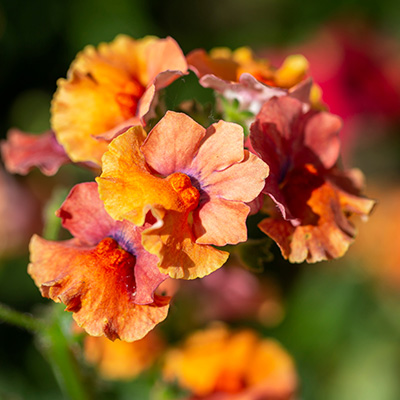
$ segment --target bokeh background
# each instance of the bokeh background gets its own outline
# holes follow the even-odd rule
[[[323,2],[314,0],[227,0],[215,1],[73,0],[3,0],[0,5],[0,137],[5,139],[8,128],[17,127],[27,132],[38,133],[49,129],[49,106],[58,78],[63,77],[77,52],[87,45],[111,40],[121,32],[137,38],[150,34],[161,37],[172,36],[186,53],[200,47],[208,50],[217,46],[235,48],[247,45],[278,63],[287,54],[303,52],[310,61],[311,73],[323,89],[323,98],[330,110],[343,118],[343,162],[348,166],[361,168],[367,177],[366,194],[378,200],[378,205],[368,223],[359,223],[359,237],[346,256],[340,260],[312,265],[292,265],[283,261],[277,249],[273,247],[274,260],[265,263],[263,271],[251,272],[262,285],[264,296],[258,308],[229,315],[228,311],[216,315],[197,315],[197,310],[216,307],[217,300],[204,305],[193,296],[202,296],[202,290],[182,289],[174,301],[168,320],[160,327],[167,344],[178,343],[193,330],[204,327],[211,318],[225,319],[234,327],[251,327],[264,336],[277,338],[294,358],[300,378],[299,398],[306,400],[395,400],[400,398],[400,195],[400,7],[397,0],[340,0]],[[37,170],[24,177],[1,177],[0,301],[24,312],[42,313],[49,302],[43,299],[26,272],[29,236],[34,231],[40,232],[43,209],[45,205],[58,203],[73,184],[92,178],[75,166],[65,166],[54,178],[43,177]],[[62,395],[53,374],[32,335],[20,329],[0,323],[0,399],[61,399]],[[102,398],[125,399],[151,399],[175,398],[159,389],[162,385],[158,370],[154,369],[129,382],[100,382]],[[9,185],[16,185],[27,202],[18,205],[21,212],[31,208],[35,217],[27,225],[18,221],[18,213],[10,212],[6,205],[15,202],[7,193]],[[185,92],[186,98],[195,97],[206,100],[213,95],[189,77],[174,83],[175,93]],[[181,96],[172,92],[171,104],[177,105]],[[221,283],[218,287],[222,295],[228,289]],[[17,232],[16,244],[12,240],[13,226]],[[193,301],[199,308],[186,306]]]

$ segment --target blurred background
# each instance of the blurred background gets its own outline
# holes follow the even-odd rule
[[[233,262],[226,268],[248,274],[237,281],[250,283],[239,291],[233,278],[230,287],[226,278],[203,283],[195,282],[181,283],[168,318],[159,328],[166,347],[178,344],[194,330],[206,327],[211,320],[222,320],[233,328],[252,328],[262,336],[276,338],[294,359],[299,376],[299,398],[306,400],[394,400],[400,398],[400,181],[400,8],[398,0],[341,0],[331,1],[259,0],[183,1],[105,0],[66,1],[52,0],[1,0],[0,8],[0,137],[5,139],[8,128],[15,127],[28,132],[39,133],[49,129],[49,106],[58,78],[63,77],[76,54],[86,45],[112,40],[120,32],[139,38],[150,34],[162,37],[171,36],[179,43],[185,54],[196,48],[251,46],[260,56],[267,57],[278,64],[288,54],[303,53],[310,61],[310,73],[322,89],[322,97],[331,111],[343,117],[344,127],[342,132],[343,164],[361,169],[367,177],[366,194],[379,202],[368,223],[358,222],[359,236],[349,252],[340,260],[312,265],[292,265],[283,261],[277,248],[272,247],[273,259],[263,264],[263,271],[249,272]],[[0,301],[23,312],[44,313],[49,302],[42,298],[27,272],[29,236],[42,230],[42,210],[54,211],[70,188],[77,182],[92,179],[91,175],[74,166],[64,166],[55,177],[45,177],[35,170],[25,177],[0,175]],[[40,346],[29,332],[0,323],[0,399],[61,399],[62,395],[52,371],[39,350]],[[157,364],[134,379],[122,382],[97,378],[102,398],[125,399],[172,399],[180,397],[165,389]],[[212,99],[212,91],[201,88],[190,76],[173,84],[176,91],[185,90],[186,98]],[[83,360],[89,376],[95,368]],[[229,297],[236,290],[242,294]],[[53,209],[43,208],[50,203]]]

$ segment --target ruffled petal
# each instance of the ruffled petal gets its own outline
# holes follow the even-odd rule
[[[99,187],[100,197],[103,201],[107,212],[115,219],[119,220],[126,219],[139,226],[143,225],[147,213],[151,205],[161,205],[167,209],[177,209],[178,196],[167,181],[151,174],[146,165],[144,157],[140,150],[147,134],[142,127],[133,127],[112,141],[103,158],[103,172],[97,180]]]
[[[346,252],[349,246],[353,241],[355,234],[355,228],[347,218],[338,193],[328,182],[313,191],[306,205],[304,205],[305,213],[309,207],[308,213],[312,213],[308,219],[302,217],[300,226],[294,226],[290,222],[276,216],[275,217],[267,218],[260,222],[259,226],[261,230],[277,242],[282,252],[282,255],[291,262],[302,262],[305,260],[311,263],[340,257]]]
[[[55,215],[61,218],[63,227],[69,230],[74,237],[89,245],[95,245],[110,234],[116,226],[117,222],[109,216],[105,210],[102,202],[99,198],[97,184],[93,182],[79,184],[74,186],[64,202]]]
[[[43,174],[50,176],[55,174],[62,165],[71,162],[64,149],[57,141],[53,132],[48,131],[40,135],[27,134],[17,129],[11,129],[8,133],[7,141],[2,141],[1,146],[2,157],[8,171],[12,173],[17,173],[25,176],[29,171],[35,167],[39,168]]]
[[[202,182],[202,188],[212,197],[216,196],[228,200],[232,200],[236,201],[249,202],[255,199],[264,188],[265,180],[269,172],[269,167],[259,158],[246,150],[244,152],[244,159],[240,162],[232,165],[221,171],[212,171]]]
[[[52,116],[51,121],[52,127],[56,134],[57,140],[61,143],[72,160],[76,162],[91,161],[100,166],[102,154],[107,150],[107,142],[94,139],[94,136],[104,133],[121,124],[126,119],[121,108],[115,100],[118,90],[123,90],[119,87],[101,84],[89,73],[85,75],[81,73],[73,71],[69,80],[62,79],[58,80],[58,88],[52,103]]]
[[[250,211],[250,207],[241,202],[231,201],[216,197],[205,203],[197,209],[193,214],[194,223],[193,224],[193,230],[196,237],[196,243],[203,244],[213,244],[217,246],[224,246],[227,244],[236,244],[247,240],[247,234],[246,219]]]
[[[163,210],[153,207],[151,210],[153,214],[159,221],[151,227],[144,231],[142,240],[144,248],[149,252],[157,255],[160,259],[158,267],[162,273],[167,273],[171,278],[180,279],[193,279],[207,275],[219,268],[228,260],[229,253],[218,250],[210,246],[197,244],[189,226],[187,221],[188,217],[186,214],[168,210]]]
[[[144,155],[148,165],[159,174],[166,176],[178,171],[184,171],[189,168],[198,148],[200,142],[206,134],[205,129],[185,114],[168,111],[166,114],[152,130],[141,148],[141,150]]]
[[[157,82],[157,89],[161,89],[167,86],[183,73],[187,73],[188,68],[185,56],[176,41],[170,37],[153,41],[148,45],[144,52],[144,61],[147,67],[147,82],[153,82],[159,74],[165,71],[176,71],[173,75],[166,76]]]
[[[222,170],[234,164],[242,161],[244,157],[244,138],[243,129],[240,125],[223,121],[222,120],[217,123],[213,124],[208,128],[199,148],[198,152],[191,165],[191,170],[196,171],[196,177],[202,181],[212,172]]]
[[[134,302],[136,283],[134,277],[135,258],[130,254],[119,248],[112,247],[114,242],[110,239],[106,242],[102,242],[95,248],[82,245],[76,238],[65,242],[49,242],[35,235],[31,241],[30,249],[31,253],[31,262],[27,270],[41,291],[43,296],[48,297],[57,302],[64,302],[67,311],[71,311],[76,322],[91,335],[96,336],[104,335],[113,341],[117,338],[127,341],[134,341],[142,338],[158,323],[165,319],[168,311],[169,298],[155,295],[153,303],[146,305],[139,305]]]

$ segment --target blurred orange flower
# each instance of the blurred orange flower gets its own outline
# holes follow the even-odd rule
[[[274,96],[290,95],[300,99],[305,102],[310,102],[311,80],[306,78],[308,70],[308,61],[301,55],[294,55],[287,57],[280,68],[275,68],[265,59],[257,59],[249,48],[241,47],[234,51],[227,48],[215,48],[208,54],[202,49],[195,50],[186,55],[189,66],[199,77],[201,85],[212,88],[229,99],[238,99],[242,106],[255,114],[258,113],[263,103]]]
[[[243,129],[238,125],[221,121],[205,129],[183,113],[168,112],[145,138],[146,134],[142,127],[132,128],[114,140],[103,158],[103,173],[98,179],[100,195],[109,214],[116,219],[126,219],[140,226],[144,223],[147,212],[151,211],[158,221],[150,228],[143,231],[143,244],[146,250],[160,257],[159,269],[174,278],[191,279],[204,276],[219,268],[227,259],[228,254],[214,248],[209,245],[223,246],[228,243],[233,244],[247,240],[246,219],[250,209],[245,203],[252,201],[262,190],[265,178],[268,174],[268,166],[256,156],[243,148]]]
[[[292,262],[313,262],[340,257],[346,252],[355,235],[355,229],[350,220],[352,213],[367,217],[376,202],[361,196],[363,177],[359,170],[341,170],[338,165],[338,161],[340,150],[339,131],[341,127],[341,119],[327,112],[304,111],[302,102],[287,96],[279,98],[274,98],[264,104],[251,127],[250,139],[253,150],[271,167],[271,173],[267,179],[263,193],[269,196],[265,210],[270,216],[259,223],[260,229],[277,242],[285,258]]]
[[[101,201],[98,196],[97,183],[76,184],[58,212],[64,226],[74,235],[73,239],[60,242],[47,241],[35,235],[30,243],[31,260],[28,271],[43,295],[57,302],[63,302],[66,306],[66,310],[73,312],[73,316],[78,325],[94,336],[104,335],[113,340],[119,338],[126,341],[134,341],[142,338],[158,323],[165,319],[169,305],[169,298],[160,296],[154,293],[166,276],[161,274],[157,268],[157,257],[145,251],[141,244],[141,233],[149,224],[139,228],[128,222],[115,221],[107,214]]]
[[[167,86],[180,76],[187,73],[187,63],[179,46],[172,38],[160,39],[150,36],[137,40],[120,34],[113,42],[100,44],[97,49],[88,45],[76,58],[69,69],[67,79],[58,80],[58,88],[53,98],[51,123],[58,141],[65,149],[72,162],[90,162],[101,165],[101,158],[110,140],[128,127],[145,121],[151,114],[157,91]]]
[[[84,340],[84,355],[86,360],[91,364],[96,365],[102,377],[111,380],[128,380],[134,378],[152,366],[160,355],[164,348],[164,344],[161,338],[155,331],[151,331],[143,338],[137,341],[130,343],[117,340],[112,342],[104,337],[100,337],[86,336]]]
[[[171,350],[167,353],[164,369],[164,378],[169,381],[175,380],[184,388],[189,390],[194,395],[190,399],[219,400],[288,400],[293,398],[297,385],[297,377],[293,361],[287,352],[275,341],[271,339],[260,339],[254,331],[246,330],[231,333],[224,325],[216,325],[206,330],[196,332],[189,337],[181,348]]]

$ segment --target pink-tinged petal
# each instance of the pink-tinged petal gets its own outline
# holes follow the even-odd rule
[[[313,152],[326,169],[332,168],[335,164],[340,154],[340,147],[339,132],[342,126],[342,122],[340,118],[327,112],[320,112],[309,119],[305,127],[304,134],[304,145],[313,151]]]
[[[133,273],[136,258],[118,247],[112,239],[106,238],[96,248],[84,246],[76,239],[63,242],[50,242],[35,236],[31,239],[31,262],[28,267],[28,271],[41,291],[43,296],[65,304],[67,311],[71,311],[76,322],[91,335],[96,336],[104,335],[113,340],[119,338],[126,341],[134,341],[142,338],[158,323],[165,319],[168,311],[169,298],[155,295],[153,303],[146,305],[139,305],[134,302],[136,285]]]
[[[162,273],[167,273],[171,278],[180,279],[193,279],[205,276],[219,268],[225,263],[229,256],[229,253],[218,250],[211,246],[198,244],[196,243],[187,221],[188,216],[175,211],[169,211],[158,209],[154,206],[151,210],[158,221],[151,227],[143,232],[142,242],[145,249],[152,254],[157,254],[160,259],[158,267]]]
[[[245,150],[242,162],[236,163],[221,171],[216,170],[210,173],[202,182],[202,188],[209,196],[222,198],[228,200],[247,202],[251,201],[258,196],[264,187],[266,178],[269,172],[269,167],[257,156]]]
[[[250,207],[243,203],[232,201],[228,201],[222,198],[213,198],[205,203],[193,213],[193,218],[194,222],[193,227],[194,233],[196,237],[196,243],[201,244],[213,244],[217,246],[223,246],[227,244],[235,244],[247,241],[247,234],[246,219],[250,211]]]
[[[310,198],[305,206],[314,214],[314,217],[307,219],[303,219],[301,225],[295,227],[293,224],[278,217],[267,218],[260,222],[259,226],[261,230],[278,243],[284,257],[289,259],[290,262],[301,262],[306,261],[311,263],[340,257],[346,252],[349,246],[353,241],[355,233],[354,227],[347,218],[341,204],[339,196],[337,192],[330,184],[326,183],[313,191]]]
[[[23,175],[27,174],[32,168],[37,167],[41,170],[43,174],[50,176],[55,174],[61,166],[71,162],[64,149],[57,141],[53,132],[48,131],[40,135],[27,134],[17,129],[11,129],[8,133],[7,141],[3,141],[1,145],[2,157],[6,167],[9,172],[16,173]]]
[[[141,149],[148,165],[158,173],[162,175],[167,176],[178,171],[184,171],[189,168],[192,161],[198,149],[199,144],[206,132],[204,128],[185,114],[168,111],[165,115],[149,134]]]
[[[164,71],[178,71],[186,73],[188,68],[185,56],[176,41],[170,37],[153,41],[146,47],[144,55],[146,61],[148,81],[151,82],[157,77],[157,75]],[[172,83],[172,79],[168,84]]]
[[[121,247],[132,254],[136,257],[135,272],[136,289],[135,296],[135,304],[151,304],[154,300],[154,293],[158,286],[168,277],[160,272],[156,266],[158,262],[158,257],[145,251],[141,244],[141,232],[151,225],[147,223],[142,227],[138,227],[127,221],[115,221],[106,212],[103,203],[99,197],[97,184],[94,182],[77,184],[72,190],[57,213],[62,220],[63,227],[67,229],[78,239],[86,245],[96,246],[101,240],[107,237],[111,237],[115,239]]]
[[[147,121],[155,116],[154,109],[156,105],[157,101],[156,96],[156,88],[154,84],[150,84],[147,88],[141,98],[138,105],[138,115],[141,122],[144,127]]]
[[[305,79],[294,86],[288,90],[288,95],[293,98],[297,99],[303,103],[303,111],[306,112],[310,109],[310,102],[311,90],[313,86],[313,81],[311,77],[306,79]]]
[[[213,171],[220,171],[234,164],[242,161],[244,157],[244,138],[243,129],[240,125],[223,121],[222,120],[217,123],[213,124],[207,129],[206,134],[202,140],[197,154],[191,164],[191,170],[196,171],[196,177],[203,182]]]
[[[73,236],[90,245],[95,245],[110,234],[117,222],[110,217],[105,210],[103,203],[99,197],[97,184],[95,182],[83,183],[74,186],[66,199],[55,215],[61,218],[63,227],[69,230]]]
[[[285,89],[265,85],[261,83],[250,74],[244,72],[240,77],[238,82],[229,82],[212,75],[204,75],[199,81],[201,85],[207,88],[211,88],[224,95],[226,98],[231,100],[236,99],[240,102],[242,108],[257,114],[260,110],[263,103],[264,103],[273,97],[278,97],[287,95],[288,91]]]

